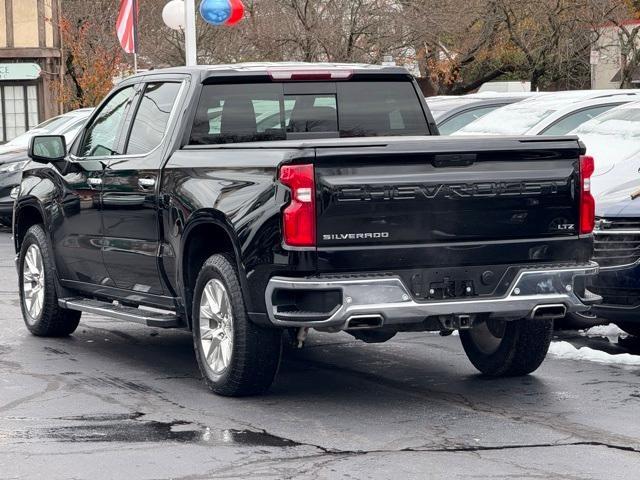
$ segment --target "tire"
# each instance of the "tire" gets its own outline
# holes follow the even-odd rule
[[[620,328],[630,335],[640,338],[640,324],[636,323],[624,323],[620,322],[622,323],[618,323],[618,327]]]
[[[268,390],[277,374],[282,352],[282,331],[275,329],[262,328],[250,321],[247,315],[235,263],[231,256],[217,254],[210,257],[201,268],[195,285],[192,313],[192,331],[196,356],[201,373],[208,387],[216,394],[233,397],[261,394]]]
[[[553,320],[532,320],[524,319],[512,321],[497,320],[491,319],[474,326],[471,330],[460,330],[460,338],[464,349],[469,359],[476,368],[485,375],[497,377],[518,376],[526,375],[536,370],[542,363],[546,357],[553,333]]]
[[[63,337],[72,334],[76,329],[80,320],[81,312],[61,308],[58,303],[58,298],[56,290],[56,272],[53,259],[53,255],[45,231],[41,225],[33,225],[27,232],[20,248],[18,267],[20,300],[23,318],[28,329],[34,335],[44,337]]]

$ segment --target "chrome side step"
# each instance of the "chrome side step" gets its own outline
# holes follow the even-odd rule
[[[151,327],[168,328],[178,328],[184,326],[177,315],[145,310],[137,308],[119,305],[107,302],[96,300],[78,297],[59,299],[59,305],[63,308],[105,316],[121,320],[144,324]]]

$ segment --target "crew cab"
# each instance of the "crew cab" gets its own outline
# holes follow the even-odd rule
[[[586,278],[598,271],[591,260],[594,205],[588,186],[594,163],[576,137],[441,137],[413,78],[404,69],[377,65],[295,64],[244,64],[158,70],[136,75],[120,83],[96,110],[77,139],[68,149],[62,136],[34,137],[13,213],[22,310],[27,328],[37,336],[69,335],[76,329],[83,311],[158,327],[191,329],[199,368],[207,385],[219,395],[238,396],[265,392],[276,378],[284,337],[303,343],[309,329],[348,333],[366,342],[383,342],[402,331],[460,331],[461,342],[470,360],[481,372],[493,376],[528,374],[538,368],[547,353],[555,317],[586,310],[599,298],[585,289]]]

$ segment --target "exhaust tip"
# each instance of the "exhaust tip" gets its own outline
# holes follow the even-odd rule
[[[562,318],[566,315],[567,311],[566,306],[561,304],[556,305],[544,305],[536,306],[533,310],[531,316],[532,319],[553,319]]]
[[[384,320],[381,314],[374,314],[372,315],[356,315],[352,316],[347,320],[345,330],[359,330],[366,329],[379,328],[383,326]]]

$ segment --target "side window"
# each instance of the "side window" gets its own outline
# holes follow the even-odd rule
[[[131,103],[134,93],[134,89],[132,86],[123,89],[118,92],[105,104],[86,131],[77,155],[81,157],[88,157],[119,155],[123,152],[117,152],[120,137],[119,135],[122,128],[126,113]]]
[[[584,123],[612,108],[617,105],[611,104],[584,109],[568,115],[558,121],[546,129],[541,135],[565,135],[578,127]]]
[[[126,152],[128,154],[145,154],[157,147],[161,142],[165,134],[168,124],[170,115],[177,98],[181,85],[180,83],[148,83],[134,119]]]

